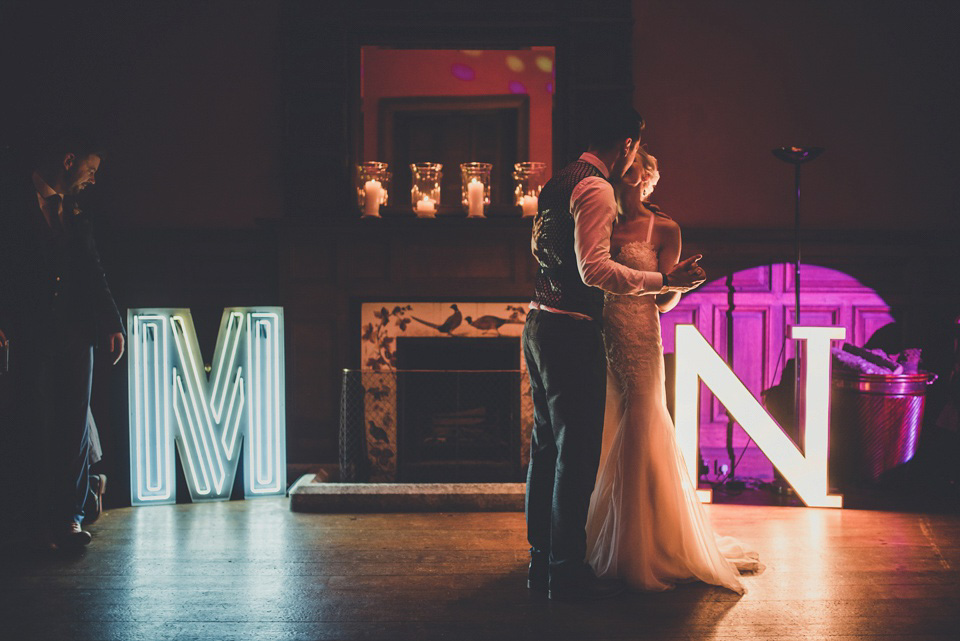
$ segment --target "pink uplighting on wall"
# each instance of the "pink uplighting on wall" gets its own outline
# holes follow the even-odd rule
[[[675,326],[692,323],[722,357],[732,356],[732,370],[753,396],[760,401],[763,392],[780,383],[786,361],[793,358],[797,341],[790,339],[794,302],[793,265],[788,262],[749,268],[708,282],[698,289],[684,296],[676,308],[661,317],[663,347],[670,360],[674,351]],[[895,321],[890,307],[878,293],[849,274],[823,266],[801,265],[801,324],[805,326],[845,327],[846,341],[862,347],[876,331]],[[706,464],[711,467],[713,460],[727,463],[727,412],[721,403],[706,389],[700,399],[700,443]],[[737,424],[733,433],[733,446],[738,456],[747,448],[737,468],[737,477],[773,480],[773,470],[770,463]],[[728,352],[728,325],[732,321],[733,344]],[[733,313],[728,310],[732,301]]]

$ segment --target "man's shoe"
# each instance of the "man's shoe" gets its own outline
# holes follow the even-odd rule
[[[611,598],[625,591],[626,587],[624,583],[617,579],[599,579],[591,575],[574,581],[563,581],[551,580],[549,588],[549,598],[554,601],[570,602],[575,601],[587,601]]]
[[[86,505],[89,509],[89,513],[85,515],[84,520],[86,523],[90,524],[98,520],[102,513],[103,507],[102,501],[106,486],[107,478],[104,474],[90,475],[90,486],[89,497]]]
[[[540,592],[548,592],[549,587],[548,582],[548,572],[549,566],[546,561],[541,562],[533,558],[529,565],[527,587],[532,590]]]
[[[81,528],[80,523],[76,522],[72,522],[61,536],[58,546],[63,549],[78,549],[89,545],[92,539],[92,535]]]

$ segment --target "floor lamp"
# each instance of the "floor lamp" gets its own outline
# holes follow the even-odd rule
[[[817,158],[826,150],[820,147],[780,147],[772,150],[773,155],[779,159],[794,166],[795,172],[795,256],[794,264],[795,282],[795,299],[794,324],[799,326],[800,320],[801,245],[800,188],[801,165]],[[799,349],[795,353],[794,382],[794,428],[799,439],[802,444],[801,423],[801,392],[800,387],[801,365],[801,355]]]

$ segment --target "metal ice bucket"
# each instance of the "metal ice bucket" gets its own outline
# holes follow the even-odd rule
[[[833,402],[831,446],[835,450],[831,455],[831,477],[847,480],[864,480],[877,481],[883,473],[912,459],[916,451],[922,425],[927,386],[937,378],[931,374],[873,375],[835,371],[833,379]]]

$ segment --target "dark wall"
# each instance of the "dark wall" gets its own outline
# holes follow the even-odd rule
[[[960,132],[955,115],[960,98],[960,44],[951,31],[960,19],[960,4],[946,0],[911,3],[868,0],[829,1],[739,0],[735,2],[634,0],[634,102],[650,123],[644,138],[662,163],[663,175],[656,198],[688,227],[789,227],[792,223],[790,170],[772,158],[768,150],[782,144],[816,144],[829,150],[804,175],[804,221],[809,228],[938,229],[960,227],[960,154]],[[281,47],[280,24],[283,3],[235,0],[68,3],[5,0],[0,6],[4,76],[0,141],[20,141],[67,117],[92,119],[112,134],[114,157],[105,167],[99,193],[107,221],[138,227],[252,227],[256,219],[283,216]],[[361,34],[339,34],[345,44]],[[324,126],[340,131],[340,121]]]
[[[278,3],[238,0],[139,2],[61,2],[4,0],[0,5],[0,54],[4,67],[0,140],[5,144],[29,144],[33,138],[67,121],[88,122],[105,133],[112,157],[104,165],[96,196],[102,220],[126,227],[174,227],[251,228],[256,219],[282,216],[279,165],[281,119],[277,39]]]
[[[661,162],[662,178],[654,199],[688,227],[792,227],[792,169],[772,157],[770,149],[783,145],[826,146],[826,154],[803,170],[804,226],[815,229],[960,230],[960,127],[956,118],[960,99],[960,42],[954,33],[960,21],[960,3],[950,1],[822,0],[738,0],[734,2],[634,0],[634,55],[635,103],[650,123],[644,138]]]
[[[98,185],[83,194],[83,207],[93,217],[103,262],[122,313],[129,307],[163,306],[192,308],[202,348],[212,351],[223,306],[277,303],[277,262],[274,235],[256,226],[256,220],[283,216],[280,177],[281,122],[277,3],[228,0],[141,2],[66,2],[0,0],[0,137],[5,171],[24,171],[19,163],[33,142],[66,123],[82,123],[102,132],[110,152],[98,175]],[[100,467],[111,479],[108,501],[116,505],[128,499],[126,360],[115,368],[98,356],[92,402],[106,456]]]
[[[521,223],[483,228],[490,247],[502,232],[508,250],[518,252],[507,277],[473,259],[471,273],[431,280],[423,287],[406,276],[408,247],[424,248],[422,226],[392,223],[371,240],[363,234],[349,199],[356,79],[351,76],[359,44],[386,44],[406,33],[404,44],[474,48],[517,45],[516,37],[537,33],[537,44],[558,47],[554,150],[568,157],[579,152],[576,130],[590,101],[630,96],[650,122],[644,138],[662,163],[663,176],[655,199],[685,227],[689,249],[708,255],[710,274],[790,259],[792,219],[792,170],[773,158],[769,149],[782,144],[818,144],[828,152],[804,170],[804,227],[817,231],[812,256],[907,304],[922,299],[942,307],[957,287],[944,287],[934,267],[948,249],[958,226],[960,127],[956,126],[958,47],[950,32],[960,16],[950,1],[901,2],[634,0],[632,28],[628,0],[458,3],[370,1],[351,3],[214,0],[198,1],[64,3],[0,0],[0,63],[2,67],[0,143],[21,143],[67,118],[92,120],[112,135],[112,154],[91,197],[105,261],[121,307],[165,305],[193,307],[203,345],[212,345],[220,312],[228,304],[285,304],[293,378],[289,391],[291,461],[329,461],[335,459],[339,368],[358,365],[356,311],[361,301],[392,296],[522,298],[529,289],[528,231]],[[430,231],[441,265],[452,249],[471,242],[469,228],[437,221]],[[113,367],[113,397],[100,390],[122,437],[126,401],[123,372]],[[257,219],[286,217],[297,223],[257,227]],[[900,230],[914,231],[907,244],[898,243]],[[618,55],[599,56],[597,41]]]

